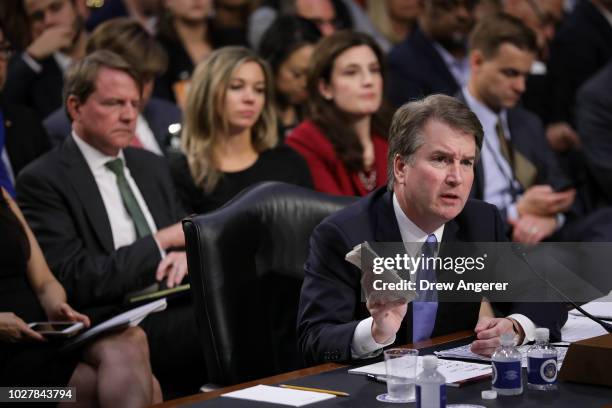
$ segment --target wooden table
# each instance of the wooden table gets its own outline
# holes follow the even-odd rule
[[[198,394],[169,401],[153,406],[158,408],[177,407],[216,398],[225,393],[261,384],[270,385],[281,383],[296,379],[329,371],[349,366],[335,363],[328,363],[320,365],[290,372],[247,382],[222,388],[217,390]],[[470,337],[474,335],[473,331],[466,330],[443,336],[441,336],[431,339],[403,346],[409,348],[414,348],[418,349],[430,347],[463,339]]]

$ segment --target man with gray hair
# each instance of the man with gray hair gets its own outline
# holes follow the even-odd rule
[[[502,318],[489,312],[479,314],[481,303],[379,301],[360,303],[360,270],[344,260],[346,254],[362,242],[394,242],[435,244],[442,242],[488,242],[505,241],[503,224],[495,207],[482,201],[468,199],[474,176],[474,166],[482,143],[483,131],[478,119],[466,106],[454,98],[442,95],[434,95],[405,105],[394,114],[389,137],[388,170],[389,184],[323,221],[312,233],[298,315],[299,346],[307,363],[351,360],[373,357],[388,345],[409,343],[460,330],[474,329],[477,338],[472,345],[472,351],[489,356],[499,344],[501,333],[514,331],[521,343],[526,337],[526,331],[533,330],[534,323],[551,329],[552,337],[559,337],[558,323],[568,316],[557,304],[537,310],[520,303],[495,305]]]
[[[139,72],[118,55],[106,50],[99,50],[90,54],[72,66],[65,80],[65,107],[72,120],[72,133],[56,148],[32,163],[21,173],[17,181],[17,199],[39,242],[49,266],[65,288],[71,303],[85,309],[97,308],[96,317],[102,317],[100,311],[120,306],[128,293],[142,290],[158,282],[169,288],[182,283],[187,273],[184,235],[179,221],[185,214],[179,204],[165,160],[150,152],[130,146],[135,130],[142,94],[142,81]],[[142,324],[149,338],[153,368],[163,387],[168,379],[174,386],[177,380],[186,383],[203,381],[205,370],[191,306],[179,303],[162,312],[147,317]],[[194,383],[192,388],[183,391],[191,393],[198,388]]]

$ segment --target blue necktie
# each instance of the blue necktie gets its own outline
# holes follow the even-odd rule
[[[16,193],[7,168],[6,165],[2,159],[1,154],[3,152],[5,145],[5,126],[3,113],[0,109],[0,186],[4,188],[14,199],[16,195]]]
[[[433,331],[438,306],[437,297],[437,292],[434,290],[420,290],[419,280],[425,280],[433,284],[437,281],[433,259],[435,255],[437,247],[437,240],[434,234],[430,234],[427,239],[422,248],[423,260],[421,266],[417,272],[417,298],[413,303],[413,343],[430,338]],[[428,263],[427,259],[431,259]]]

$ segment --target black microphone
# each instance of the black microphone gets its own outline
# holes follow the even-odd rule
[[[548,286],[552,289],[567,302],[571,304],[577,310],[586,317],[592,320],[597,323],[605,329],[608,333],[612,333],[612,325],[606,322],[601,319],[594,316],[579,306],[573,301],[554,285],[538,272],[533,267],[528,260],[526,254],[522,248],[519,244],[514,243],[510,245],[513,253],[517,256],[526,264],[530,271],[534,274]]]

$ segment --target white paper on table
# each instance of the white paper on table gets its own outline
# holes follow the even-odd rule
[[[492,369],[490,364],[485,364],[438,359],[438,370],[445,378],[447,384],[459,382],[486,375],[492,374]],[[349,374],[372,374],[378,376],[386,376],[385,361],[348,370]],[[423,357],[419,355],[417,362],[416,375],[418,376],[422,371]]]
[[[330,399],[336,395],[317,392],[298,390],[264,385],[255,386],[232,392],[220,395],[226,397],[272,403],[297,407],[300,407],[305,405]]]
[[[586,317],[582,316],[576,316],[572,314],[568,314],[568,319],[561,331],[563,341],[572,342],[607,334],[607,331],[597,323]]]
[[[595,300],[581,306],[583,309],[595,317],[602,319],[612,319],[612,301],[605,301]],[[576,316],[583,316],[582,313],[575,309],[571,309],[569,313]]]
[[[450,349],[438,351],[435,351],[434,354],[442,358],[456,358],[480,361],[486,362],[490,362],[491,358],[479,355],[472,352],[470,348],[470,344],[461,346]],[[518,347],[518,349],[521,353],[522,359],[522,367],[527,368],[527,352],[531,345],[523,345]],[[558,351],[557,359],[559,367],[561,367],[567,351],[567,347],[556,347],[557,353]]]
[[[376,280],[380,280],[384,283],[400,284],[403,279],[399,276],[398,272],[393,269],[386,269],[380,274],[375,274],[369,266],[364,270],[365,266],[361,264],[362,256],[362,252],[368,253],[369,257],[374,258],[379,257],[368,243],[364,242],[355,246],[350,252],[345,255],[345,260],[350,263],[356,266],[362,271],[361,285],[365,294],[366,300],[371,301],[382,300],[390,302],[393,301],[404,300],[408,303],[415,299],[417,295],[416,291],[412,290],[375,290],[372,283]]]

